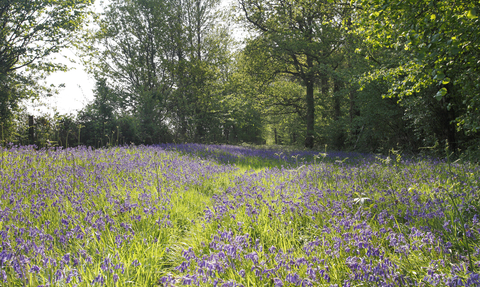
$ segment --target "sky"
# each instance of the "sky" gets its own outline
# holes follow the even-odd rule
[[[57,112],[61,114],[75,114],[94,99],[93,90],[95,86],[95,81],[92,75],[88,74],[80,63],[72,63],[64,57],[73,58],[79,62],[74,50],[67,49],[56,55],[57,61],[68,66],[70,70],[66,72],[56,72],[47,77],[46,81],[48,85],[52,84],[56,86],[64,83],[65,87],[59,89],[59,93],[43,99],[35,104],[30,103],[26,103],[27,111],[31,114],[53,114]],[[95,12],[102,12],[102,5],[109,0],[97,0],[95,3]],[[221,0],[221,6],[226,6],[234,0]]]
[[[83,66],[77,63],[73,63],[66,59],[58,61],[66,65],[71,69],[66,72],[57,72],[52,74],[45,79],[49,86],[51,84],[58,86],[63,83],[65,88],[59,88],[59,93],[47,98],[43,99],[38,103],[34,105],[29,105],[28,110],[34,113],[53,113],[56,111],[63,114],[75,113],[84,107],[88,102],[93,100],[93,91],[95,84],[94,78],[84,70]],[[70,50],[66,50],[62,52],[61,57],[66,56],[73,58],[77,58],[74,51]]]
[[[58,86],[62,84],[65,86],[58,89],[58,93],[46,98],[42,98],[41,100],[34,103],[26,102],[27,112],[34,115],[45,114],[53,114],[57,112],[61,114],[75,114],[94,99],[93,91],[95,83],[92,75],[88,74],[80,63],[77,53],[74,49],[64,49],[59,53],[52,56],[55,58],[54,62],[66,65],[70,70],[66,72],[61,71],[53,73],[46,78],[47,85],[53,85]],[[94,4],[94,10],[97,14],[103,11],[103,5],[109,0],[96,0]],[[73,59],[73,62],[67,59],[68,58]]]

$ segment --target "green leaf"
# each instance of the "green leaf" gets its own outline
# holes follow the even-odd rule
[[[437,42],[441,36],[439,35],[441,34],[436,34],[432,36],[431,41],[433,43]]]
[[[461,50],[461,49],[457,47],[454,47],[450,49],[452,55],[454,55],[458,54]]]
[[[447,94],[447,89],[445,88],[443,88],[439,90],[434,97],[439,101]]]
[[[450,78],[446,77],[448,78],[443,79],[442,84],[445,85],[449,83],[450,83]]]
[[[472,9],[468,11],[467,14],[467,18],[472,19],[476,19],[478,17],[477,14],[476,10],[474,9]]]
[[[434,80],[443,80],[445,77],[444,73],[440,71],[438,72],[437,73],[437,74],[434,78]]]

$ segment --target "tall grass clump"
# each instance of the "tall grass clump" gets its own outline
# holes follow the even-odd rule
[[[9,286],[322,286],[480,286],[480,251],[479,188],[480,170],[477,165],[446,160],[405,159],[397,151],[393,160],[354,153],[272,150],[247,147],[183,144],[99,149],[79,148],[35,150],[31,147],[10,146],[2,149],[0,188],[0,285]]]

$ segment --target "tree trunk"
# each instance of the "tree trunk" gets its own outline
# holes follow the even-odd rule
[[[196,139],[196,143],[204,143],[205,141],[205,137],[206,133],[205,132],[205,128],[203,124],[204,119],[202,117],[199,119],[197,114],[196,132],[196,136],[195,134]]]
[[[230,143],[229,138],[230,133],[229,126],[228,128],[226,124],[225,123],[224,129],[224,133],[225,139],[227,144]]]
[[[29,142],[30,144],[34,144],[35,139],[34,137],[35,133],[34,124],[34,116],[30,115],[28,117],[29,135]]]
[[[278,129],[274,128],[274,133],[275,145],[279,144],[278,143],[277,130]]]
[[[445,118],[445,123],[444,127],[450,151],[457,152],[457,140],[456,129],[454,124],[455,118],[456,120],[455,111],[453,107],[449,108],[447,108],[452,101],[451,97],[455,92],[454,87],[452,83],[448,83],[446,87],[450,94],[445,97],[444,96],[445,102],[445,106],[444,104],[445,109],[444,111],[446,115]]]
[[[307,103],[307,116],[306,120],[307,124],[307,135],[305,141],[305,147],[310,149],[313,148],[314,142],[314,88],[314,84],[312,80],[307,80],[306,105]]]
[[[338,79],[334,79],[333,103],[333,118],[334,122],[333,124],[335,128],[334,138],[333,139],[335,147],[342,149],[344,145],[345,138],[343,128],[342,129],[343,125],[339,122],[342,116],[341,111],[341,99],[340,90],[342,82]]]
[[[350,103],[349,110],[350,124],[352,124],[354,119],[359,116],[360,116],[360,113],[356,106],[356,99],[357,91],[355,86],[353,89],[352,87],[349,93],[349,105]],[[356,134],[357,130],[351,130],[354,131]]]
[[[341,117],[341,99],[339,94],[340,88],[340,81],[336,79],[334,79],[334,93],[333,95],[334,107],[333,119],[336,123]]]
[[[315,118],[314,95],[314,77],[312,69],[313,65],[313,61],[311,57],[307,56],[307,64],[309,68],[307,72],[305,80],[306,90],[306,104],[307,108],[306,123],[307,129],[306,133],[305,146],[307,148],[312,149],[314,145],[314,127]]]
[[[365,126],[364,124],[360,130],[353,126],[354,119],[360,116],[360,112],[356,104],[357,92],[357,85],[353,83],[350,83],[349,86],[350,91],[348,96],[349,98],[349,109],[350,131],[350,136],[358,136],[355,144],[355,148],[360,137],[359,137]],[[355,43],[351,34],[347,34],[347,46],[353,48],[348,52],[353,56],[353,51],[355,47]],[[348,15],[346,15],[347,21],[347,29],[350,31],[352,27],[352,17],[351,12],[354,11],[351,6],[348,9]],[[353,68],[353,62],[351,57],[347,57],[347,68],[349,69]]]

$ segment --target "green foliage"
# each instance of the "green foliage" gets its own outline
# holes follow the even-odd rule
[[[447,142],[453,152],[464,152],[463,158],[478,159],[478,139],[480,132],[479,16],[478,3],[472,0],[454,1],[399,0],[319,1],[308,0],[278,1],[239,0],[237,10],[241,26],[251,32],[241,47],[233,40],[229,12],[219,10],[219,0],[112,0],[105,3],[103,13],[90,18],[88,8],[94,1],[40,1],[8,0],[0,3],[0,19],[4,24],[0,30],[0,100],[1,145],[11,142],[26,144],[70,146],[83,145],[98,147],[128,144],[153,144],[165,142],[230,143],[271,144],[313,148],[326,146],[338,150],[356,150],[386,153],[391,149],[440,155]],[[36,115],[32,133],[27,123],[28,115],[22,112],[22,101],[54,93],[55,87],[47,87],[41,82],[48,73],[67,68],[51,61],[53,54],[71,46],[82,48],[84,63],[97,81],[94,100],[77,115]],[[98,25],[86,35],[82,26],[86,19],[94,19]]]
[[[136,142],[151,143],[171,141],[222,142],[224,126],[229,116],[228,107],[222,104],[222,98],[227,95],[224,86],[229,74],[232,58],[231,49],[233,42],[230,37],[226,25],[217,25],[216,22],[222,15],[215,9],[219,2],[215,0],[203,1],[129,1],[117,0],[110,2],[99,19],[100,29],[93,34],[88,45],[84,49],[90,56],[90,68],[98,79],[105,79],[102,85],[116,95],[114,104],[118,107],[117,114],[118,118],[127,117],[135,120]]]
[[[67,47],[71,44],[71,40],[76,36],[85,18],[88,14],[87,9],[93,2],[92,0],[78,0],[68,1],[58,0],[40,1],[18,0],[7,0],[0,3],[0,17],[2,25],[0,32],[0,46],[2,46],[2,50],[0,54],[0,74],[3,75],[23,67],[28,67],[32,69],[37,69],[48,72],[62,68],[63,66],[51,63],[47,57],[52,54],[58,52],[63,48]]]
[[[35,145],[39,148],[52,147],[57,147],[61,146],[66,147],[71,147],[79,145],[80,135],[81,130],[76,120],[74,115],[70,114],[63,115],[56,113],[52,115],[48,114],[41,114],[33,117],[33,139],[30,138],[29,115],[24,111],[19,111],[14,114],[14,129],[7,141],[13,143],[21,145]]]
[[[2,144],[6,143],[5,142],[5,138],[9,137],[14,127],[13,118],[13,113],[18,107],[19,99],[15,97],[13,88],[11,87],[11,83],[7,77],[0,75],[0,122],[2,126]]]
[[[17,0],[6,0],[0,2],[0,50],[0,121],[5,128],[4,132],[8,135],[13,131],[12,126],[14,119],[13,115],[22,99],[37,98],[41,95],[51,93],[52,89],[43,85],[39,82],[48,74],[57,70],[66,70],[65,66],[52,61],[50,56],[72,45],[72,41],[76,39],[88,14],[88,7],[94,2],[90,0],[76,0],[72,1],[56,0],[43,1]]]
[[[357,32],[370,43],[374,49],[394,50],[396,65],[390,66],[385,62],[372,74],[375,79],[386,79],[391,85],[385,96],[396,96],[403,100],[409,97],[431,97],[441,102],[445,113],[449,114],[447,121],[452,125],[448,140],[458,142],[453,129],[457,129],[469,135],[476,134],[480,127],[479,114],[480,103],[478,95],[479,88],[478,84],[480,72],[478,62],[480,48],[478,39],[479,31],[479,19],[476,13],[478,9],[478,1],[373,1],[359,1],[362,6],[361,15],[357,24]]]
[[[223,97],[219,102],[219,113],[217,117],[220,121],[220,125],[223,130],[219,132],[224,135],[224,143],[251,143],[260,144],[264,143],[265,133],[265,123],[262,108],[258,103],[258,97],[260,90],[257,78],[250,74],[246,68],[244,54],[240,52],[236,56],[235,61],[231,63],[228,68],[230,70],[228,76],[223,82],[223,90],[221,96]],[[223,142],[215,138],[213,142]]]
[[[306,126],[305,146],[310,148],[314,146],[315,120],[315,105],[314,92],[316,80],[331,77],[341,58],[337,52],[344,42],[345,36],[343,25],[343,20],[351,8],[347,3],[338,4],[320,1],[269,1],[241,0],[239,2],[245,21],[251,29],[258,33],[258,36],[250,40],[246,49],[246,53],[253,64],[254,70],[259,70],[263,81],[272,81],[276,75],[287,75],[292,76],[301,82],[306,87],[306,95],[303,101],[306,109],[303,116]],[[289,105],[295,106],[295,102]]]
[[[384,153],[392,148],[402,147],[405,150],[412,151],[416,151],[418,147],[427,145],[430,143],[420,142],[419,138],[415,137],[413,125],[420,123],[415,123],[413,119],[404,118],[405,107],[398,105],[396,99],[390,98],[382,98],[382,94],[386,93],[389,85],[385,82],[376,81],[365,86],[361,91],[357,92],[356,97],[355,104],[358,110],[358,116],[354,117],[349,127],[355,132],[349,133],[348,146],[354,149],[369,152],[380,152]],[[419,112],[425,110],[423,105],[408,108],[417,108]],[[427,117],[429,115],[417,115]],[[418,134],[420,134],[420,130],[417,130]]]

